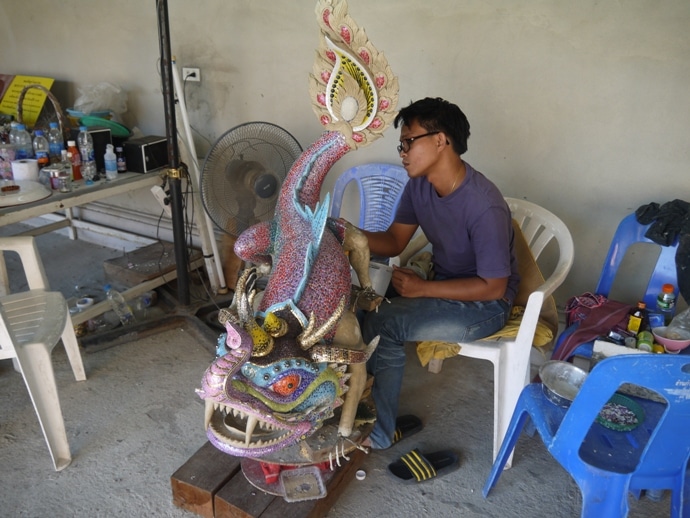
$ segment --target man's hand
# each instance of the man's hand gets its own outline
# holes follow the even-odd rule
[[[394,270],[392,274],[391,282],[397,293],[404,297],[413,298],[423,296],[423,288],[427,281],[419,277],[413,269],[394,266]]]

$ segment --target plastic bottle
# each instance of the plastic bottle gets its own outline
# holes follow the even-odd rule
[[[675,289],[672,284],[667,283],[662,286],[662,289],[657,298],[657,310],[664,315],[664,325],[668,326],[673,317],[676,302]]]
[[[22,159],[34,158],[33,144],[31,136],[23,124],[18,124],[15,135],[15,140],[14,144],[16,148],[15,158],[19,160]]]
[[[82,168],[81,173],[86,181],[85,184],[91,184],[97,173],[94,148],[93,139],[86,126],[80,126],[80,131],[77,137],[77,141],[81,157],[81,162]]]
[[[16,121],[11,121],[10,126],[10,130],[8,134],[8,143],[12,145],[16,145],[16,140],[18,129],[19,123]]]
[[[122,147],[119,146],[115,148],[116,154],[117,169],[118,173],[124,173],[127,171],[127,167],[125,155]]]
[[[113,310],[118,316],[123,326],[131,325],[136,321],[132,310],[125,300],[121,293],[113,289],[111,285],[108,284],[104,286],[104,290]]]
[[[61,152],[66,149],[63,135],[57,122],[49,122],[49,130],[47,136],[49,147],[49,153],[51,162],[57,162],[61,161]]]
[[[33,148],[36,159],[38,164],[39,170],[49,165],[50,165],[49,144],[42,130],[35,130],[35,135],[33,141]]]
[[[71,179],[72,177],[72,163],[68,156],[68,154],[67,150],[62,150],[61,152],[60,161],[65,171]]]
[[[156,304],[157,300],[157,291],[149,291],[137,297],[132,301],[133,310],[136,320],[145,320],[148,315],[148,308]]]
[[[106,152],[104,156],[106,180],[113,180],[117,179],[118,172],[117,167],[117,158],[112,144],[106,144]]]
[[[82,180],[83,178],[81,171],[81,156],[79,151],[74,140],[69,140],[68,143],[67,154],[71,161],[72,167],[72,180],[75,181]]]

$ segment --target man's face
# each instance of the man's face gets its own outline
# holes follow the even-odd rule
[[[401,129],[399,151],[402,161],[402,165],[406,170],[410,178],[418,177],[425,175],[430,166],[434,164],[438,157],[438,139],[442,136],[437,132],[430,132],[414,120],[408,125],[403,125]]]

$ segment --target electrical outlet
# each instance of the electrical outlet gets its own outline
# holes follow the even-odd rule
[[[193,67],[183,67],[182,72],[182,78],[183,82],[187,81],[191,81],[200,82],[201,78],[200,77],[200,69]]]
[[[169,199],[164,190],[161,186],[156,185],[151,187],[151,191],[155,198],[156,198],[162,209],[169,218],[172,218],[172,212]]]

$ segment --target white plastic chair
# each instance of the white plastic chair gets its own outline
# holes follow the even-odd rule
[[[469,342],[458,342],[460,349],[458,355],[492,361],[494,368],[494,408],[493,461],[497,456],[521,390],[530,382],[530,355],[543,303],[565,279],[572,266],[574,258],[574,247],[571,235],[565,224],[556,216],[547,210],[533,203],[521,199],[506,198],[514,220],[517,222],[536,261],[550,242],[554,239],[558,246],[558,260],[553,271],[538,288],[530,293],[517,334],[514,338],[503,337]],[[407,260],[426,244],[425,239],[412,250],[407,249],[401,256],[400,264],[406,264]],[[441,359],[434,365],[437,373],[440,369]],[[506,467],[510,467],[512,460],[512,454],[506,463]]]
[[[84,368],[67,303],[60,292],[50,292],[46,275],[33,237],[29,236],[0,237],[0,251],[13,251],[18,252],[30,290],[0,296],[0,359],[12,359],[15,367],[22,375],[30,395],[52,458],[55,470],[60,471],[71,463],[71,455],[58,395],[51,358],[51,352],[61,337],[74,375],[79,382],[86,379]]]

